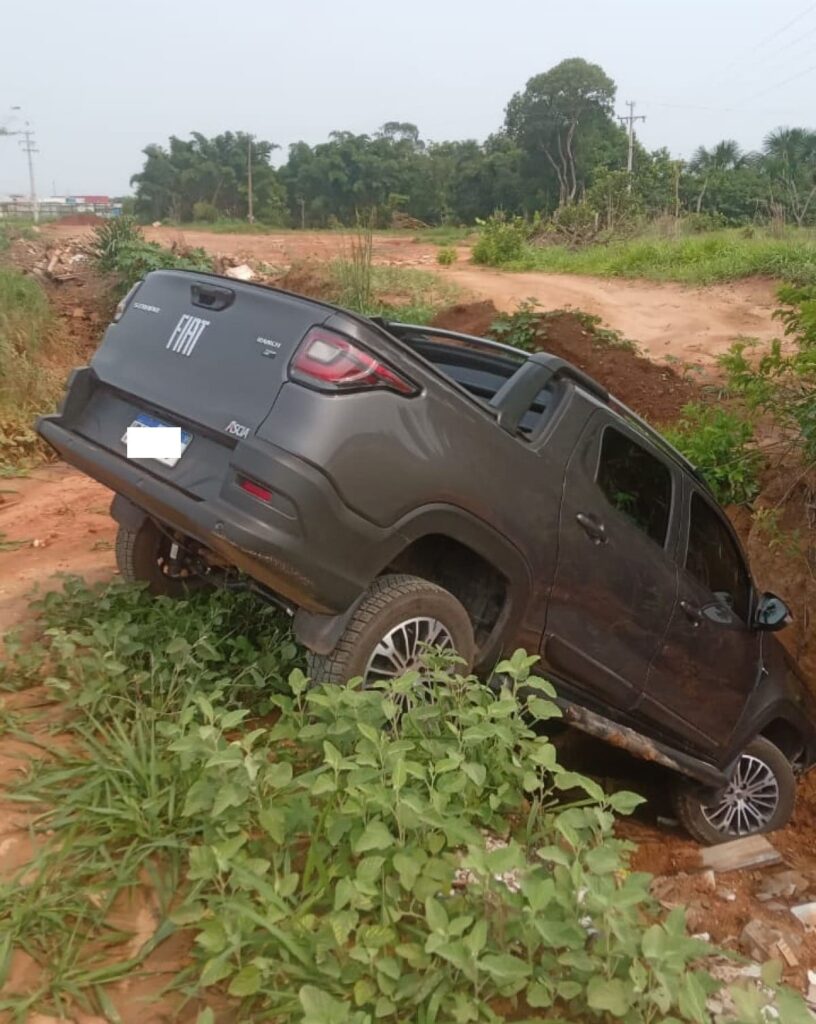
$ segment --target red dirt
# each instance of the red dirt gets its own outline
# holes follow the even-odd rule
[[[566,359],[595,378],[626,405],[655,424],[666,423],[676,418],[683,406],[697,397],[698,389],[691,381],[678,375],[671,367],[659,365],[629,349],[612,345],[594,335],[575,313],[566,312],[540,317],[539,348]],[[435,326],[482,336],[490,335],[491,325],[500,313],[491,301],[460,304],[443,311],[434,321]]]

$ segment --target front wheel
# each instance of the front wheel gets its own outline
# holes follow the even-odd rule
[[[741,754],[733,770],[730,782],[714,799],[706,798],[705,791],[687,782],[679,782],[675,794],[675,809],[680,822],[695,839],[706,845],[713,845],[745,836],[775,831],[785,825],[791,817],[795,801],[796,782],[791,764],[779,748],[763,737],[755,737]]]
[[[309,673],[313,683],[344,683],[353,678],[362,677],[365,683],[398,678],[408,672],[421,667],[424,654],[428,648],[439,648],[457,653],[466,663],[458,669],[467,674],[472,668],[475,645],[472,626],[467,612],[458,600],[446,590],[424,579],[404,574],[391,574],[376,579],[357,608],[335,648],[327,655],[309,655]]]

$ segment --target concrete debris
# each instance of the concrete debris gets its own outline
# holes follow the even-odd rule
[[[740,946],[746,954],[755,960],[763,962],[772,956],[777,944],[783,936],[778,932],[759,920],[753,918],[743,929],[739,939]]]
[[[716,895],[722,900],[726,902],[736,902],[736,893],[730,890],[718,889]]]
[[[780,938],[777,942],[775,948],[790,967],[795,967],[799,966],[799,961],[796,955],[784,938]]]
[[[781,862],[782,856],[763,835],[753,835],[700,850],[700,863],[703,868],[709,868],[719,872],[731,871]]]
[[[791,911],[796,918],[804,925],[807,930],[813,930],[816,926],[816,902],[809,902],[811,903],[802,904],[792,907]]]
[[[811,885],[806,877],[796,870],[785,870],[772,874],[765,878],[762,885],[756,892],[757,899],[763,902],[774,899],[783,898],[788,898],[805,893]]]
[[[808,991],[806,997],[808,1003],[816,1004],[816,971],[812,970],[808,970],[807,974],[808,986]]]
[[[237,266],[226,268],[224,272],[227,277],[242,281],[251,281],[256,277],[256,273],[248,264],[244,263]]]

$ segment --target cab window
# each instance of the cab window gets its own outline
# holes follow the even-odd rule
[[[597,482],[609,503],[663,548],[667,538],[671,506],[672,482],[670,471],[662,461],[628,436],[608,426],[603,435],[597,478]]]
[[[725,604],[744,622],[748,621],[750,605],[751,586],[749,574],[743,558],[730,532],[718,514],[701,496],[695,493],[691,498],[689,539],[685,565],[688,572],[712,593],[716,599]]]

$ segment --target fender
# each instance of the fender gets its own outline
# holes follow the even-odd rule
[[[422,507],[408,514],[395,524],[391,541],[383,545],[383,556],[375,576],[380,575],[399,554],[414,542],[428,535],[445,535],[471,548],[499,571],[508,582],[507,600],[491,635],[483,646],[482,658],[498,651],[500,640],[509,622],[514,621],[514,613],[524,608],[532,590],[532,574],[530,566],[520,550],[491,526],[464,510],[443,504]],[[347,609],[335,615],[326,615],[299,609],[294,616],[293,627],[296,640],[319,655],[328,654],[334,647],[365,596],[364,591]]]

